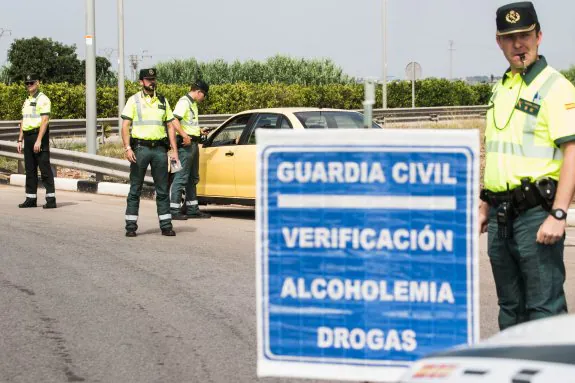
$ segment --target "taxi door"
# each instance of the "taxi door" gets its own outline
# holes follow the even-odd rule
[[[259,113],[254,119],[252,126],[241,138],[240,144],[236,149],[234,154],[235,160],[235,167],[236,193],[239,198],[243,198],[256,199],[256,140],[255,131],[258,129],[291,129],[291,125],[287,119],[280,114],[272,113]]]
[[[242,114],[232,118],[214,132],[200,150],[200,181],[197,187],[197,193],[202,196],[219,197],[236,197],[235,164],[235,152],[240,138],[242,134],[250,125],[252,114]]]

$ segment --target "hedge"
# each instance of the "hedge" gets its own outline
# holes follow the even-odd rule
[[[296,85],[236,83],[211,86],[209,96],[200,106],[200,114],[231,114],[244,110],[258,108],[300,106],[349,109],[363,109],[364,89],[363,84],[340,84],[309,86]],[[460,81],[451,82],[443,79],[427,79],[416,82],[416,107],[440,106],[482,105],[487,103],[491,89],[489,84],[469,85]],[[40,89],[52,100],[52,119],[72,119],[85,118],[85,85],[72,85],[65,83],[43,84]],[[19,84],[8,85],[0,84],[0,120],[17,120],[21,118],[21,107],[26,94],[25,88]],[[388,108],[411,107],[411,82],[396,81],[388,84]],[[113,117],[117,116],[117,87],[98,87],[97,92],[98,107],[97,114],[99,118]],[[173,108],[178,99],[190,89],[184,85],[159,85],[158,91],[165,95]],[[125,92],[127,96],[139,91],[139,84],[131,82],[126,82]],[[376,108],[382,104],[382,90],[380,85],[376,93]]]

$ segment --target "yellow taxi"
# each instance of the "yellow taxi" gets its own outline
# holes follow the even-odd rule
[[[241,112],[231,117],[210,134],[200,150],[200,181],[197,187],[198,200],[200,204],[237,204],[251,206],[255,206],[256,190],[256,140],[255,130],[260,129],[337,129],[364,128],[363,115],[357,111],[334,109],[306,108],[268,108]],[[374,122],[372,128],[382,128]]]

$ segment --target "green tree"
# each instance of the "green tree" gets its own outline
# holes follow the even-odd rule
[[[221,59],[205,63],[200,63],[195,59],[175,60],[168,62],[161,62],[157,64],[159,82],[170,84],[188,84],[196,78],[201,78],[213,85],[224,84],[232,84],[241,82],[250,83],[273,83],[307,85],[349,84],[354,82],[353,78],[343,73],[342,69],[329,59],[298,59],[286,56],[276,55],[262,62],[253,60],[248,60],[244,62],[236,61],[230,64]]]
[[[560,72],[564,75],[564,76],[574,84],[575,84],[575,64],[574,66],[572,66],[568,69]]]
[[[111,64],[107,58],[99,56],[96,56],[96,80],[98,85],[107,86],[112,86],[116,84],[117,80],[116,74],[110,70]],[[81,61],[82,74],[83,82],[85,82],[85,60]]]
[[[0,68],[0,82],[2,83],[9,84],[10,82],[10,78],[8,74],[8,66],[3,66],[1,67]]]
[[[42,38],[34,37],[32,38],[16,39],[11,45],[8,51],[8,61],[10,64],[8,71],[8,75],[12,81],[22,81],[27,73],[33,72],[38,74],[43,81],[48,82],[65,82],[77,84],[82,82],[81,62],[77,58],[75,45],[65,45],[48,38]]]

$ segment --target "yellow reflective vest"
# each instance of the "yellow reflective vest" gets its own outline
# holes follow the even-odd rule
[[[190,136],[197,136],[199,137],[201,133],[199,125],[198,104],[188,95],[187,95],[180,98],[175,106],[173,114],[179,119],[183,130]]]
[[[148,95],[141,91],[133,95],[128,99],[122,112],[121,117],[132,121],[132,125],[131,136],[143,140],[159,140],[167,137],[166,130],[164,124],[174,119],[173,114],[167,99],[157,95],[152,96]]]
[[[35,95],[27,97],[22,108],[22,131],[28,131],[39,128],[41,125],[41,119],[43,115],[50,115],[51,111],[51,103],[48,97],[41,92],[37,92]]]
[[[561,144],[575,140],[575,87],[559,72],[547,65],[545,58],[539,55],[539,59],[522,74],[513,74],[509,70],[494,87],[487,112],[485,138],[485,160],[484,187],[493,192],[500,192],[520,186],[522,178],[527,177],[533,181],[546,176],[558,180],[563,160]]]

